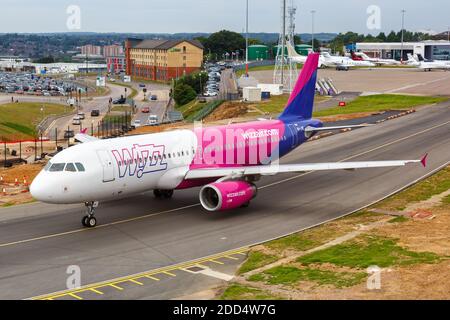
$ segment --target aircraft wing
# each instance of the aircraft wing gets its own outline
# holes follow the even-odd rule
[[[194,179],[215,178],[227,177],[238,178],[248,176],[269,176],[281,173],[297,173],[315,171],[338,170],[350,170],[370,168],[399,167],[414,163],[422,163],[423,166],[426,166],[427,155],[420,160],[405,160],[383,161],[353,162],[318,163],[312,164],[293,164],[258,166],[241,167],[219,168],[215,168],[197,169],[191,170],[186,174],[185,179],[190,180]]]
[[[79,134],[76,134],[74,138],[78,141],[82,143],[86,143],[99,140],[98,138],[91,136],[87,134],[86,135],[87,129],[83,129]]]

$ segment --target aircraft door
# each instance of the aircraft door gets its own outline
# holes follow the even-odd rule
[[[110,153],[106,150],[97,150],[97,155],[99,159],[103,169],[103,182],[111,182],[115,180],[114,166],[113,165],[112,159]]]

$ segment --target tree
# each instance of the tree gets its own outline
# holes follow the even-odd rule
[[[208,73],[206,72],[197,72],[187,75],[186,75],[177,80],[177,85],[180,84],[185,84],[189,86],[195,90],[197,94],[200,94],[205,86],[207,81],[208,81]]]
[[[220,58],[223,54],[228,53],[234,52],[243,48],[245,48],[245,38],[241,34],[231,31],[224,30],[211,34],[209,38],[207,38],[204,44],[206,51],[211,50],[211,53],[215,54]]]
[[[175,87],[173,95],[175,101],[179,106],[184,105],[190,102],[195,99],[197,95],[195,91],[192,87],[188,85],[183,83],[178,83]]]

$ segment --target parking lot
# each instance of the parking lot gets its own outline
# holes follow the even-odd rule
[[[85,88],[80,88],[73,82],[64,80],[56,79],[49,77],[43,77],[31,74],[32,73],[0,73],[0,92],[9,94],[39,96],[65,96],[69,94],[69,92],[74,92],[80,90],[85,91]]]

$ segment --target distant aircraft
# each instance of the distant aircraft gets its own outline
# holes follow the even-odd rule
[[[415,54],[414,56],[411,54],[407,54],[409,60],[405,63],[408,65],[414,66],[420,69],[425,71],[440,70],[450,70],[450,62],[444,61],[427,61]]]
[[[425,166],[426,156],[421,160],[407,160],[282,164],[278,164],[278,160],[292,151],[319,132],[360,126],[341,126],[324,128],[322,122],[312,118],[319,54],[310,54],[304,66],[284,111],[278,119],[258,121],[214,127],[121,137],[107,140],[100,140],[83,132],[76,135],[75,139],[83,143],[69,148],[55,155],[35,179],[30,187],[30,192],[35,199],[46,203],[61,204],[86,203],[87,215],[83,217],[82,224],[86,227],[95,227],[97,223],[94,213],[99,201],[108,201],[134,195],[153,190],[154,197],[170,199],[175,190],[197,187],[202,187],[199,193],[200,203],[208,211],[222,211],[246,207],[257,194],[257,187],[254,183],[264,176],[269,176],[281,173],[294,173],[327,170],[348,170],[364,168],[398,167],[421,162]]]
[[[357,61],[353,60],[348,57],[334,56],[331,55],[327,52],[325,52],[321,54],[322,60],[324,65],[328,67],[338,67],[338,66],[351,68],[352,67],[375,67],[376,65],[377,64],[367,61]]]
[[[373,67],[377,66],[373,63],[365,61],[355,61],[347,57],[335,56],[331,56],[329,53],[325,52],[320,54],[318,66],[320,68],[324,66],[327,67],[336,67],[341,66],[350,68],[353,67]],[[289,57],[295,62],[304,64],[308,57],[300,55],[296,52],[294,47],[288,42],[286,45]]]
[[[397,61],[393,59],[389,59],[373,58],[369,57],[368,55],[363,52],[353,52],[351,53],[353,61],[367,61],[375,64],[380,66],[391,65],[401,65],[401,62]]]

